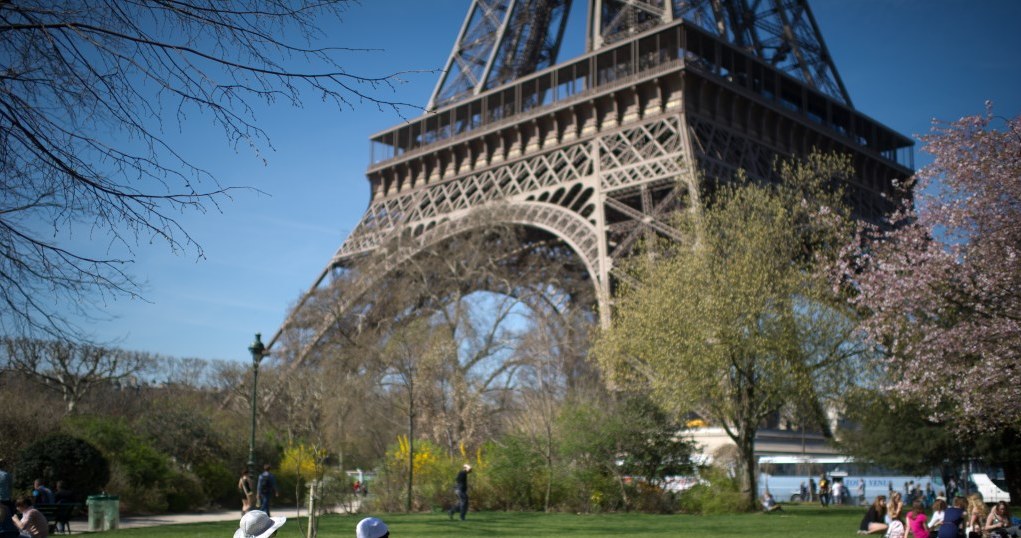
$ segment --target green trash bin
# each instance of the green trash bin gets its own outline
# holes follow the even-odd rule
[[[119,528],[119,497],[114,495],[95,495],[87,497],[89,532],[105,531]]]

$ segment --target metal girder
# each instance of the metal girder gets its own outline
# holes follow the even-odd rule
[[[587,47],[590,52],[678,18],[684,18],[714,33],[812,87],[851,106],[851,100],[831,58],[806,0],[589,0]],[[457,40],[428,106],[434,109],[527,75],[555,63],[570,7],[571,0],[473,0]]]
[[[696,206],[702,181],[728,181],[739,168],[752,178],[771,180],[776,156],[804,155],[812,146],[853,152],[861,178],[850,190],[867,219],[888,211],[889,178],[910,175],[892,151],[911,146],[909,140],[853,111],[804,0],[590,0],[590,45],[604,48],[525,80],[514,80],[553,58],[562,32],[569,0],[474,0],[431,105],[440,107],[465,97],[465,101],[374,137],[385,155],[369,168],[372,200],[360,222],[272,339],[270,347],[286,332],[298,363],[327,334],[358,313],[358,298],[384,275],[445,240],[483,224],[506,224],[538,230],[567,246],[587,270],[595,288],[602,323],[609,323],[610,288],[617,262],[631,254],[642,239],[657,236],[676,241],[691,240],[669,220],[672,211]],[[338,295],[329,314],[314,311],[319,293]],[[474,97],[470,95],[506,81],[506,88]],[[475,115],[478,121],[460,130],[451,127]],[[549,31],[558,16],[560,29]]]
[[[565,28],[570,0],[473,0],[453,49],[427,107],[432,110],[540,70],[555,63]]]
[[[664,7],[664,0],[590,0],[589,15],[590,24],[588,42],[589,50],[595,50],[607,44],[618,41],[656,26],[673,20],[673,10]]]
[[[792,77],[848,106],[852,104],[827,48],[807,0],[673,0],[674,16],[689,20],[698,26],[716,34],[743,50],[764,60]]]

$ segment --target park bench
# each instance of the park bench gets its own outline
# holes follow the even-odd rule
[[[44,515],[49,525],[49,534],[52,535],[56,533],[58,521],[64,523],[64,527],[68,533],[70,532],[69,523],[69,519],[81,509],[82,505],[78,503],[61,503],[57,504],[38,504],[33,507]]]

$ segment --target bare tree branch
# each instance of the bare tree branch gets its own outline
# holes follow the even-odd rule
[[[203,0],[18,0],[0,2],[0,189],[0,305],[0,330],[10,335],[39,333],[58,338],[86,338],[86,333],[71,320],[71,314],[96,314],[89,305],[120,296],[140,297],[140,288],[128,271],[138,247],[150,243],[166,245],[171,251],[205,257],[202,248],[178,221],[184,212],[217,210],[230,199],[235,188],[222,186],[212,174],[188,160],[164,133],[168,121],[180,124],[203,117],[222,129],[230,146],[246,145],[258,155],[271,143],[255,117],[257,106],[281,101],[298,107],[309,94],[344,109],[366,103],[401,113],[415,106],[388,99],[404,73],[376,76],[352,74],[341,66],[340,53],[367,50],[322,45],[325,23],[338,20],[352,0],[237,0],[210,2]],[[105,243],[105,256],[66,247],[63,243],[79,235]]]

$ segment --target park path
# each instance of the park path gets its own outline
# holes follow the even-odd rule
[[[223,510],[176,514],[165,514],[146,516],[121,516],[118,528],[125,529],[190,523],[232,521],[239,521],[241,516],[240,510]],[[270,513],[274,516],[284,516],[290,518],[307,517],[308,511],[304,508],[300,509],[281,507],[274,507]],[[88,518],[76,518],[71,521],[72,534],[76,534],[86,531],[88,527]],[[353,506],[338,506],[332,511],[336,513],[355,512],[359,509],[357,503]]]

